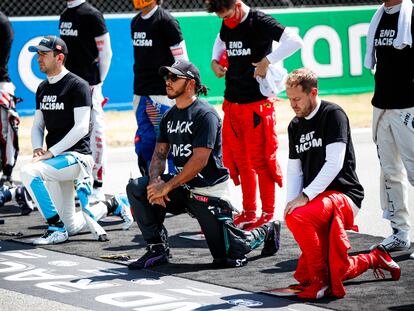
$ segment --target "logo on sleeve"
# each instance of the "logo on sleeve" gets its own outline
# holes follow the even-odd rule
[[[64,110],[64,103],[62,102],[57,102],[57,96],[55,95],[44,95],[41,102],[40,103],[40,110]]]
[[[299,141],[300,143],[297,145],[295,145],[296,150],[297,154],[305,152],[311,149],[311,148],[322,147],[322,138],[316,138],[314,137],[315,131],[312,131],[306,134],[302,134]]]
[[[133,35],[133,45],[136,46],[152,47],[153,46],[153,42],[152,39],[147,39],[147,36],[146,32],[134,32]]]
[[[241,41],[229,41],[229,43],[227,51],[228,56],[244,56],[251,55],[251,49],[249,48],[244,48],[243,46],[243,42]]]
[[[70,36],[77,37],[78,35],[78,31],[77,29],[73,29],[72,26],[73,26],[72,22],[62,22],[60,26],[60,35],[63,36]]]

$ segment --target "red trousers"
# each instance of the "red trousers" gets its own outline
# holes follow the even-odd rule
[[[354,278],[361,274],[370,268],[370,259],[368,254],[361,254],[354,256],[348,256],[347,252],[351,247],[345,229],[353,229],[353,214],[352,209],[346,197],[342,194],[337,192],[329,191],[321,194],[302,207],[297,208],[290,214],[286,215],[286,223],[302,251],[294,277],[302,284],[310,283],[315,279],[322,279],[329,275],[329,280],[333,295],[337,297],[342,297],[346,294],[341,281]]]
[[[229,169],[231,178],[237,186],[241,184],[243,196],[243,210],[249,212],[255,212],[257,207],[256,197],[257,189],[257,180],[259,186],[260,196],[262,203],[262,211],[269,214],[274,212],[275,206],[275,183],[282,187],[282,173],[276,158],[276,153],[278,146],[278,141],[275,128],[276,123],[273,102],[271,99],[245,104],[232,103],[224,99],[223,108],[224,113],[223,128],[223,157],[224,165]]]

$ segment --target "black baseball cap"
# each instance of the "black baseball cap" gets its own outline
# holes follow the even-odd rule
[[[54,51],[62,53],[66,55],[68,54],[68,49],[66,43],[60,38],[56,36],[46,36],[41,39],[41,40],[38,45],[34,46],[29,46],[28,50],[31,52],[35,52],[40,51],[45,52]]]
[[[179,76],[183,76],[196,81],[196,85],[199,86],[201,85],[201,80],[199,71],[196,66],[189,62],[184,60],[178,60],[171,66],[166,66],[160,67],[159,72],[160,76],[164,76],[170,72]]]

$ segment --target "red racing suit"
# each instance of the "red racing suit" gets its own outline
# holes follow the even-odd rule
[[[305,205],[296,209],[290,214],[286,215],[286,223],[302,251],[294,277],[302,284],[309,284],[313,279],[317,278],[321,279],[329,274],[329,284],[332,296],[340,298],[345,296],[345,289],[342,283],[345,280],[354,278],[366,271],[370,268],[370,260],[368,254],[361,254],[353,256],[348,256],[348,250],[352,248],[345,230],[351,230],[358,231],[358,227],[354,225],[354,217],[352,209],[345,195],[335,191],[327,191],[322,193]]]
[[[262,205],[262,212],[273,215],[275,207],[275,182],[282,188],[282,173],[276,157],[276,153],[278,146],[278,140],[275,127],[276,123],[274,105],[275,98],[269,98],[261,101],[244,104],[232,103],[225,99],[223,103],[224,118],[223,123],[223,159],[224,165],[230,170],[230,176],[236,185],[241,184],[243,196],[243,208],[245,212],[255,212],[257,207],[256,199],[257,187],[257,177]]]

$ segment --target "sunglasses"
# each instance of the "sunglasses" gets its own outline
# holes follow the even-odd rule
[[[189,78],[183,75],[178,75],[170,73],[168,74],[163,76],[163,77],[165,81],[170,80],[173,82],[175,82],[179,79],[183,79],[190,80]]]

